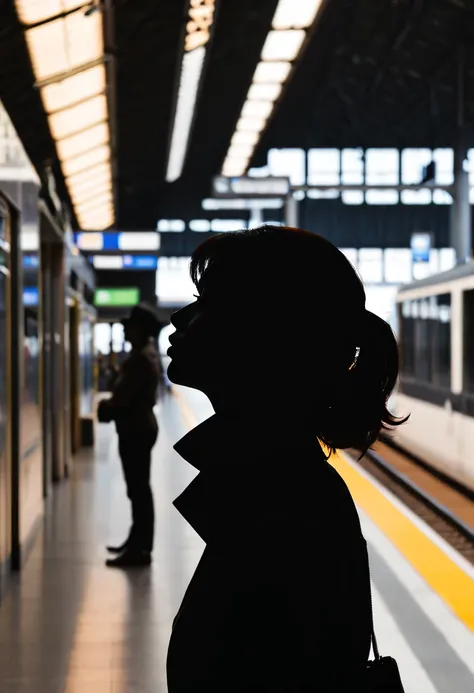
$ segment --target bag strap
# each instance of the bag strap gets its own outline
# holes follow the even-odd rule
[[[369,581],[369,596],[370,614],[371,636],[371,643],[374,655],[375,660],[379,660],[380,656],[376,637],[375,633],[374,622],[374,617],[372,595],[371,582],[370,563],[368,553],[367,543],[364,537],[365,548],[366,546],[367,562],[367,566]]]

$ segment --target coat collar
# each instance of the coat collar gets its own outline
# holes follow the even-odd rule
[[[267,493],[275,493],[273,477],[281,479],[281,474],[276,474],[276,466],[290,470],[296,466],[300,458],[309,458],[317,464],[325,459],[314,432],[297,420],[289,421],[286,411],[284,419],[282,414],[253,416],[233,412],[233,413],[214,415],[193,429],[174,445],[174,449],[185,460],[200,472],[173,504],[206,543],[218,527],[224,529],[230,522],[237,523],[243,500],[238,490],[244,488],[249,495],[263,489]]]

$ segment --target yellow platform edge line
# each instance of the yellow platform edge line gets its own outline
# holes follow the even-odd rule
[[[464,624],[469,629],[474,632],[474,581],[436,544],[398,508],[351,463],[345,458],[344,453],[337,452],[330,457],[330,462],[341,475],[347,484],[356,504],[378,527],[412,566]],[[183,396],[177,389],[173,388],[173,392],[177,400],[186,427],[194,428],[198,423],[197,419]]]
[[[474,580],[468,575],[435,543],[398,508],[375,486],[357,470],[356,463],[349,462],[342,453],[338,452],[330,458],[330,462],[345,480],[353,496],[355,502],[386,536],[429,585],[465,625],[469,630],[474,631]]]

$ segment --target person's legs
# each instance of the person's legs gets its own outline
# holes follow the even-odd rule
[[[133,526],[130,541],[130,546],[140,551],[151,553],[153,547],[154,529],[154,508],[153,497],[150,483],[151,461],[151,452],[156,439],[156,435],[143,435],[134,447],[134,458],[128,471],[129,479],[130,496],[132,507]]]
[[[130,499],[132,508],[132,527],[128,539],[121,548],[125,551],[118,559],[107,561],[107,565],[112,566],[128,565],[138,558],[149,561],[153,546],[154,530],[154,510],[153,497],[150,483],[151,461],[151,452],[157,438],[157,432],[141,433],[133,436],[121,437],[119,441],[119,449],[127,490],[127,494]]]

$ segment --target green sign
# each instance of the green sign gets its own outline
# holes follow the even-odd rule
[[[118,307],[133,306],[139,303],[140,299],[140,293],[138,288],[134,287],[127,287],[125,288],[116,288],[106,289],[100,288],[95,290],[94,301],[94,305],[98,307]]]

